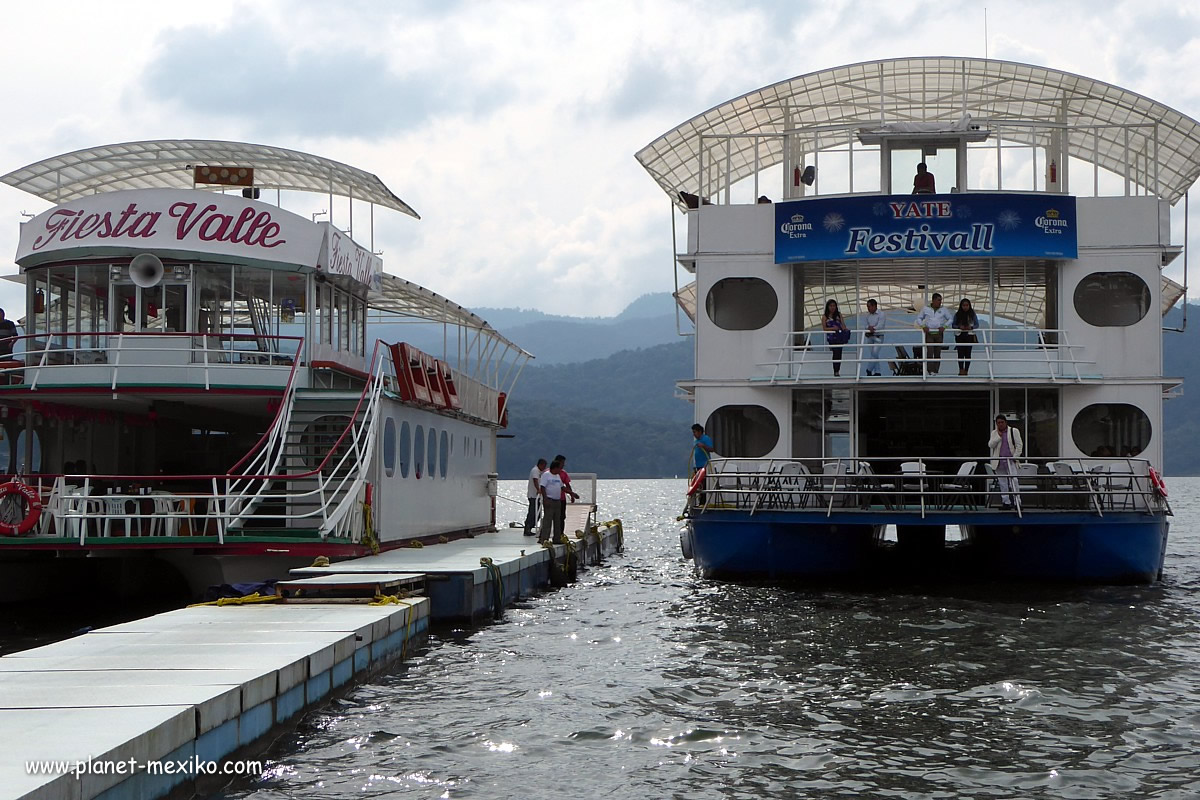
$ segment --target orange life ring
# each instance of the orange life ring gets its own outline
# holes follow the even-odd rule
[[[0,500],[11,494],[17,494],[23,496],[27,502],[27,509],[25,517],[18,523],[0,521],[0,535],[22,535],[29,532],[39,520],[42,506],[37,490],[33,487],[18,481],[11,481],[0,486]]]
[[[1149,470],[1149,476],[1155,491],[1160,497],[1165,498],[1168,496],[1167,488],[1161,475],[1152,466]]]
[[[697,492],[703,486],[706,474],[706,467],[701,467],[695,474],[690,484],[687,492],[687,496],[691,496]]]

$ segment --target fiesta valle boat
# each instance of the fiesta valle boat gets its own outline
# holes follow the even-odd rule
[[[354,556],[421,540],[465,536],[495,528],[496,433],[505,426],[507,395],[529,355],[470,311],[414,283],[386,273],[375,249],[375,208],[418,216],[374,175],[332,160],[281,148],[222,141],[172,140],[116,144],[56,156],[11,172],[0,180],[54,205],[23,223],[16,260],[28,303],[23,332],[0,355],[0,469],[11,476],[0,490],[0,560],[13,575],[31,575],[79,557],[112,558],[150,554],[182,571],[194,590],[211,584],[279,577],[319,556]]]
[[[680,384],[719,452],[693,482],[682,546],[704,574],[720,577],[837,578],[917,575],[1114,583],[1155,581],[1163,565],[1170,511],[1161,474],[1165,442],[1161,404],[1181,383],[1162,374],[1162,318],[1184,293],[1162,270],[1184,251],[1171,237],[1171,213],[1200,173],[1200,125],[1150,98],[1093,79],[1036,66],[984,59],[928,57],[853,64],[804,75],[748,93],[689,120],[644,147],[636,156],[687,219],[675,265],[696,277],[675,294],[696,325],[695,379]],[[935,292],[952,312],[967,298],[976,313],[969,337],[957,342],[952,324],[939,344],[917,326],[933,316]],[[1020,433],[1024,452],[1002,462],[988,443],[998,414]],[[828,335],[821,318],[834,300],[851,332],[842,344]],[[872,336],[866,318],[870,299],[885,318]]]

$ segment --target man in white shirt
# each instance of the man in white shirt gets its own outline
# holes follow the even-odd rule
[[[536,466],[530,470],[527,488],[528,510],[524,525],[524,536],[530,536],[535,535],[534,527],[537,520],[537,513],[540,496],[539,485],[540,476],[547,469],[547,462],[544,458],[538,460]]]
[[[865,371],[866,376],[881,376],[880,353],[880,348],[884,338],[884,330],[886,326],[886,318],[883,312],[879,311],[877,301],[871,298],[867,302],[867,313],[860,322],[866,326],[865,341],[866,345],[864,353]]]
[[[561,464],[557,459],[550,463],[548,470],[541,473],[539,480],[539,490],[541,495],[543,507],[543,516],[538,541],[543,542],[550,540],[553,528],[553,538],[556,543],[563,538],[564,523],[560,511],[563,489],[563,482],[560,476]]]
[[[953,318],[949,310],[942,307],[942,294],[934,293],[931,297],[929,305],[925,306],[917,316],[916,325],[924,331],[925,348],[929,374],[938,374],[940,367],[940,360],[943,347],[938,346],[943,342],[945,329],[951,325]]]

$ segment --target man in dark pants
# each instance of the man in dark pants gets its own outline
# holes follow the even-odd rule
[[[524,536],[531,536],[535,535],[534,527],[536,523],[538,506],[540,496],[539,481],[541,474],[547,467],[547,460],[539,459],[535,467],[531,469],[528,482],[527,497],[529,506],[524,525]]]
[[[13,353],[14,340],[18,335],[18,331],[14,323],[6,318],[4,310],[0,308],[0,356],[9,356]]]

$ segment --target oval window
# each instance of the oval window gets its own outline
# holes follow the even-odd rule
[[[780,431],[778,422],[772,413],[764,407],[753,405],[727,405],[717,409],[707,419],[705,430],[713,439],[715,451],[722,457],[758,458],[767,455],[778,443]]]
[[[422,469],[424,461],[424,452],[425,446],[424,429],[422,425],[417,425],[415,429],[414,440],[414,453],[413,462],[414,477],[420,479],[422,475]]]
[[[1079,282],[1074,291],[1074,307],[1080,318],[1091,325],[1101,327],[1121,327],[1135,324],[1143,319],[1151,310],[1151,292],[1146,283],[1138,276],[1129,272],[1096,272],[1088,275]]]
[[[400,473],[402,478],[408,478],[409,464],[411,457],[411,431],[408,421],[403,421],[401,425],[398,446],[398,451],[397,455]]]
[[[437,430],[430,428],[428,434],[427,463],[426,474],[431,478],[436,477],[438,456],[438,445]]]
[[[385,423],[385,427],[383,441],[383,458],[385,473],[386,477],[392,477],[395,469],[396,453],[396,432],[395,423],[392,418],[388,418]]]
[[[744,277],[740,278],[726,278],[719,281],[709,289],[705,302],[706,311],[711,321],[720,328],[727,330],[755,330],[764,327],[774,318],[778,307],[777,294],[770,284],[759,278]]]
[[[1133,405],[1118,403],[1088,405],[1080,411],[1072,421],[1072,437],[1075,445],[1085,456],[1100,458],[1119,457],[1139,457],[1149,444],[1152,432],[1150,420],[1143,410]]]
[[[450,440],[446,431],[442,431],[440,441],[440,449],[439,460],[440,478],[447,478],[447,463],[449,455],[450,445]]]

